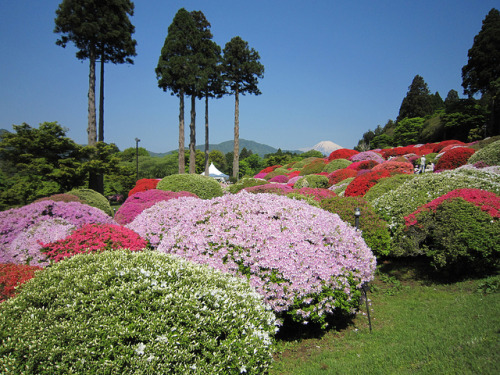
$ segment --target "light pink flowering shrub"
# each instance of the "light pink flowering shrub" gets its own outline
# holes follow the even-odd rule
[[[310,205],[302,201],[290,199],[284,196],[269,194],[250,194],[243,191],[238,194],[224,196],[204,201],[191,198],[185,198],[159,203],[143,212],[128,226],[153,243],[158,243],[157,251],[175,254],[198,263],[202,263],[232,274],[247,278],[252,286],[264,296],[265,300],[282,319],[288,317],[296,321],[320,323],[323,328],[327,325],[327,319],[335,313],[353,313],[359,302],[361,284],[372,280],[375,268],[375,258],[358,231],[334,214]]]
[[[363,161],[372,160],[378,163],[382,163],[386,160],[378,153],[373,151],[365,151],[351,156],[349,159],[352,162],[356,162]]]
[[[269,182],[276,183],[287,183],[289,179],[289,177],[285,175],[277,175],[269,180]]]

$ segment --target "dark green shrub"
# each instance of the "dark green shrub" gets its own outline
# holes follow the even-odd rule
[[[443,202],[434,210],[422,211],[416,215],[416,224],[405,227],[401,236],[398,236],[398,245],[402,250],[402,255],[425,255],[430,258],[432,265],[438,270],[444,271],[458,275],[471,271],[480,272],[487,272],[500,266],[500,220],[493,218],[489,214],[473,204],[466,201],[462,198],[454,198]]]
[[[317,188],[328,188],[329,186],[328,178],[326,176],[320,175],[308,175],[301,178],[294,184],[294,189],[298,189],[306,187]]]
[[[264,180],[260,179],[250,178],[244,178],[233,184],[229,186],[229,192],[233,194],[237,193],[241,190],[247,187],[249,187],[268,184],[268,182]]]
[[[157,185],[157,189],[176,192],[184,191],[188,191],[195,194],[202,199],[209,199],[223,195],[223,190],[219,183],[215,179],[203,175],[191,174],[177,174],[164,177]]]
[[[243,280],[201,265],[161,253],[148,251],[132,253],[123,250],[76,256],[47,268],[25,284],[19,295],[0,304],[0,374],[213,374],[266,373],[272,360],[272,338],[276,329],[274,316],[258,294]]]
[[[114,214],[109,202],[103,195],[94,190],[88,189],[76,189],[69,192],[68,194],[74,195],[78,197],[81,201],[83,203],[100,209],[112,217]]]
[[[330,162],[324,166],[322,172],[325,172],[330,173],[336,170],[343,169],[352,164],[352,162],[346,159],[335,159]]]
[[[330,212],[338,214],[342,220],[349,223],[354,226],[355,222],[354,212],[356,207],[360,208],[361,214],[359,221],[359,228],[362,232],[362,236],[366,243],[371,249],[376,256],[382,256],[389,255],[391,251],[391,239],[387,223],[378,216],[366,200],[360,197],[334,197],[321,200],[320,207]]]

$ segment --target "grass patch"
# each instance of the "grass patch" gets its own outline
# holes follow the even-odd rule
[[[418,267],[412,269],[407,262],[398,263],[388,262],[381,265],[368,297],[371,302],[372,333],[370,333],[364,302],[360,312],[346,329],[329,331],[321,336],[278,341],[278,351],[270,375],[334,374],[500,374],[500,319],[499,276],[480,279],[447,283],[419,276]]]

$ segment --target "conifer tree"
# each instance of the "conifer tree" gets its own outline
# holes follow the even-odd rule
[[[424,80],[420,75],[416,75],[413,80],[406,95],[401,104],[399,114],[397,118],[397,122],[405,118],[424,117],[433,113],[433,97],[430,92],[428,87]]]

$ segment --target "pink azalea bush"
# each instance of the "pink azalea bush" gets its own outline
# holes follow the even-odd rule
[[[147,191],[138,192],[127,198],[127,199],[115,214],[115,219],[117,223],[124,225],[130,223],[139,214],[144,210],[152,206],[160,201],[173,199],[185,196],[198,197],[193,193],[184,191],[176,192],[152,189]]]
[[[278,194],[282,195],[294,192],[294,188],[289,185],[285,183],[281,184],[275,183],[274,184],[270,184],[254,186],[245,188],[241,191],[245,190],[247,192],[256,194],[257,193],[271,193]]]
[[[373,279],[375,267],[375,257],[362,238],[360,232],[341,220],[339,216],[308,204],[300,200],[294,200],[283,196],[267,194],[251,194],[244,191],[234,194],[203,201],[190,198],[182,198],[172,201],[159,203],[143,212],[128,226],[152,243],[158,243],[157,251],[175,254],[197,263],[207,264],[213,267],[248,279],[250,283],[280,317],[306,323],[310,321],[326,326],[328,317],[335,313],[353,313],[359,302],[361,284]]]
[[[55,262],[82,253],[86,254],[100,252],[107,250],[126,249],[133,251],[138,251],[147,247],[147,241],[142,238],[132,230],[115,224],[88,224],[76,230],[69,236],[61,240],[49,243],[44,243],[41,251],[49,258]]]
[[[387,161],[373,167],[372,171],[379,171],[384,170],[388,171],[392,173],[397,173],[412,174],[414,168],[411,162],[402,162],[394,161],[390,160],[392,161]]]
[[[289,179],[289,177],[285,175],[277,175],[269,180],[269,182],[274,183],[287,183]]]
[[[455,198],[461,198],[473,204],[478,207],[483,211],[488,213],[493,218],[500,218],[500,197],[492,192],[480,189],[457,189],[443,195],[420,207],[409,215],[405,216],[405,225],[408,227],[417,224],[417,215],[422,212],[431,210],[433,211],[445,201]]]
[[[382,163],[384,162],[384,158],[378,153],[373,151],[365,151],[354,155],[349,158],[350,161],[354,162],[372,160],[378,163]]]
[[[76,202],[57,202],[46,200],[45,201],[37,202],[21,207],[0,212],[0,263],[6,263],[12,260],[12,253],[7,257],[7,251],[13,241],[22,233],[38,223],[52,219],[61,219],[77,228],[89,223],[107,223],[111,224],[116,222],[112,218],[101,210],[88,205]],[[54,240],[58,239],[59,231],[47,231],[47,235],[55,234]]]
[[[324,199],[335,197],[338,195],[334,192],[330,190],[322,188],[314,188],[304,187],[294,191],[297,193],[306,196],[310,196],[314,198],[314,200],[318,201],[322,201]]]

